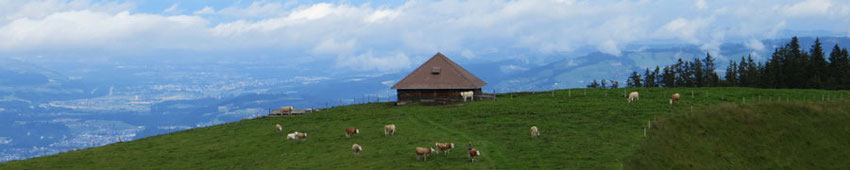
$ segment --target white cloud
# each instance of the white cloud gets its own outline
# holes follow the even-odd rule
[[[296,53],[310,56],[284,56],[296,61],[323,61],[344,69],[373,70],[397,70],[410,67],[412,61],[419,61],[438,51],[461,55],[455,57],[495,60],[511,57],[524,57],[524,61],[539,61],[536,54],[504,54],[514,52],[555,54],[589,48],[619,56],[622,50],[632,42],[658,40],[691,43],[709,51],[718,49],[720,43],[728,39],[756,39],[775,38],[781,30],[792,29],[850,32],[850,2],[833,0],[780,1],[679,1],[669,0],[647,1],[577,1],[571,0],[539,1],[535,0],[519,1],[486,0],[464,1],[410,1],[398,6],[390,7],[369,4],[355,5],[328,3],[303,4],[260,1],[223,7],[206,6],[181,16],[181,9],[189,9],[184,5],[173,4],[159,14],[138,12],[133,2],[117,3],[70,0],[0,1],[0,53],[36,53],[47,50],[59,52],[92,49],[104,49],[107,56],[114,52],[130,53],[171,49],[205,52],[220,50],[235,51],[251,51],[259,49],[275,49],[274,53]],[[751,41],[747,48],[758,49],[758,45]]]
[[[231,17],[243,18],[266,17],[274,17],[278,16],[282,13],[281,11],[284,5],[277,3],[271,3],[263,1],[253,2],[249,6],[242,8],[233,6],[231,7],[224,8],[216,12],[216,14]]]
[[[132,14],[126,11],[114,14],[89,11],[73,11],[67,12],[54,13],[41,19],[18,19],[0,27],[0,49],[13,50],[65,49],[86,48],[111,49],[122,49],[129,50],[142,47],[183,48],[187,47],[192,48],[190,44],[179,44],[181,38],[188,38],[193,35],[195,30],[202,30],[207,23],[203,18],[192,16],[166,16],[146,14]],[[146,41],[136,41],[143,35]],[[168,44],[165,46],[158,46],[157,43]]]
[[[294,20],[310,20],[319,19],[328,15],[340,9],[333,8],[336,6],[326,3],[319,3],[305,9],[301,9],[293,11],[288,17],[289,19]]]
[[[330,39],[322,41],[312,49],[313,52],[317,54],[327,54],[346,55],[350,54],[355,51],[356,44],[356,40],[348,40],[343,42],[339,42],[333,39]]]
[[[206,6],[200,10],[194,12],[193,14],[198,15],[214,14],[215,13],[215,9],[211,7],[207,6]]]
[[[712,21],[712,19],[706,19],[700,18],[691,20],[683,18],[677,18],[663,25],[661,30],[655,34],[661,37],[668,37],[677,38],[684,41],[692,43],[696,43],[700,42],[699,37],[705,34],[708,32],[702,32]]]
[[[382,22],[386,20],[391,20],[397,17],[400,13],[401,12],[390,10],[377,10],[363,20],[370,23],[378,23]]]
[[[783,11],[785,11],[787,15],[794,16],[814,16],[828,14],[829,10],[832,5],[831,0],[805,0],[805,1],[794,4],[786,7]]]
[[[163,13],[174,13],[179,12],[179,4],[174,4],[168,8],[164,10],[163,9]]]
[[[750,49],[756,51],[761,51],[765,50],[765,46],[760,40],[754,39],[750,39],[744,43],[745,46]]]
[[[338,58],[337,67],[351,68],[358,70],[368,70],[391,71],[397,71],[403,68],[409,68],[412,63],[410,60],[410,58],[403,53],[399,53],[391,54],[392,53],[380,54],[380,55],[370,51],[357,56],[342,56]]]

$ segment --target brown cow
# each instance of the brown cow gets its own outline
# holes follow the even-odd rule
[[[678,102],[680,98],[680,94],[679,93],[675,93],[675,95],[674,93],[669,101],[670,105],[671,104]]]
[[[308,133],[296,133],[295,135],[297,139],[298,139],[302,142],[306,140],[307,134]]]
[[[449,154],[450,150],[454,148],[456,148],[455,147],[454,143],[435,143],[435,148],[437,148],[436,152],[438,153],[442,150],[445,151],[445,154]]]
[[[474,160],[475,161],[477,157],[481,155],[480,151],[475,148],[470,148],[469,151],[469,155],[468,155],[471,159],[474,164]]]
[[[348,127],[350,128],[346,128],[346,137],[350,137],[355,134],[359,134],[359,129],[352,127]]]

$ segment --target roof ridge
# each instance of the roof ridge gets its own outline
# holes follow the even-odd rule
[[[487,84],[486,83],[467,70],[444,55],[439,52],[432,57],[390,88],[395,89],[463,89],[480,88]],[[433,67],[451,67],[451,69],[447,69],[437,76],[426,70],[428,66]]]
[[[452,69],[454,70],[456,74],[458,74],[465,80],[470,84],[475,84],[473,79],[472,81],[465,73],[472,74],[465,69],[460,66],[456,63],[449,59],[445,56],[442,56],[442,59],[449,64],[452,65]],[[460,69],[462,70],[457,70]]]

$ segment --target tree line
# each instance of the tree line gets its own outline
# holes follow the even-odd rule
[[[757,62],[750,56],[742,57],[737,61],[731,61],[725,72],[725,76],[721,79],[715,71],[715,60],[708,52],[704,58],[696,58],[692,61],[684,61],[680,58],[675,64],[662,67],[657,66],[653,69],[647,68],[642,75],[636,71],[632,72],[627,81],[627,87],[715,87],[719,86],[734,87],[777,88],[806,89],[826,89],[843,90],[850,89],[850,57],[846,48],[841,48],[836,44],[827,59],[820,42],[818,38],[808,51],[802,50],[797,37],[793,37],[785,46],[775,49],[769,60],[762,62]]]

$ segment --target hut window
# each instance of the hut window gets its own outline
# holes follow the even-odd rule
[[[431,75],[432,74],[440,74],[441,68],[439,67],[432,67]]]

